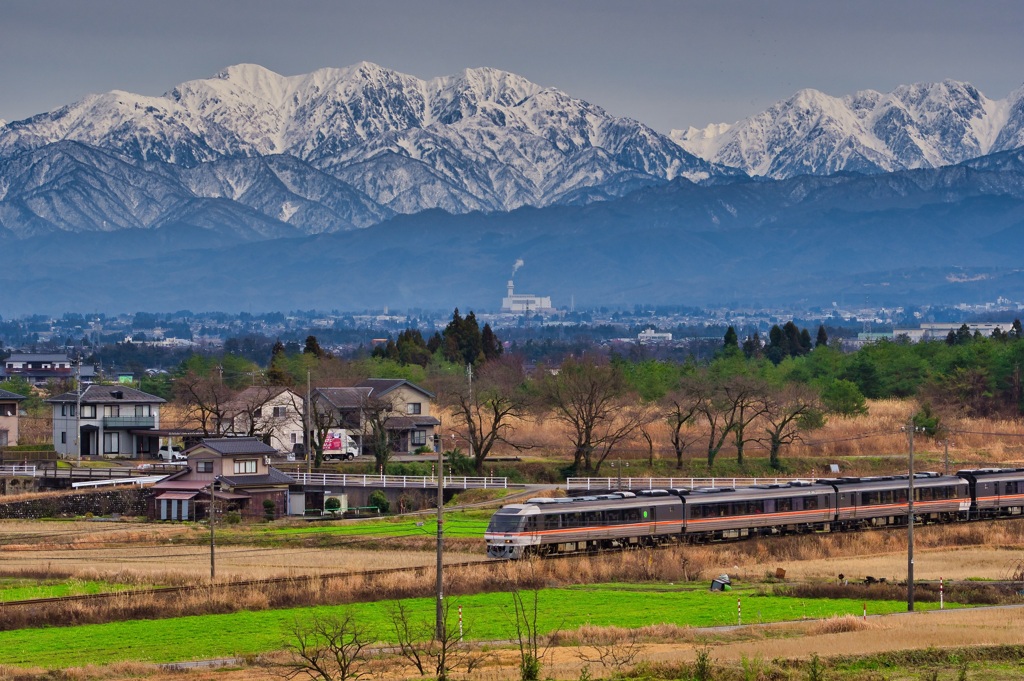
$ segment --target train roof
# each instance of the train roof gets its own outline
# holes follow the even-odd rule
[[[831,486],[809,482],[800,481],[792,483],[769,484],[732,488],[699,488],[692,490],[678,490],[685,503],[690,504],[713,503],[741,499],[745,500],[763,498],[774,498],[799,497],[830,493],[834,491]]]
[[[967,469],[958,471],[957,476],[976,479],[982,479],[988,481],[999,481],[1008,479],[1019,480],[1024,478],[1024,468],[982,468],[978,469]]]
[[[840,492],[853,490],[864,491],[870,491],[909,488],[909,475],[903,475],[835,478],[819,479],[817,482],[828,485],[834,485]],[[914,475],[914,488],[947,486],[953,484],[960,484],[964,482],[960,477],[943,475],[935,472],[919,472]]]
[[[650,496],[646,495],[639,497],[632,493],[623,492],[606,494],[575,497],[547,498],[534,498],[520,504],[509,504],[501,507],[499,511],[508,514],[553,513],[567,512],[574,509],[597,510],[642,506],[663,505],[667,503],[677,503],[681,500],[676,495],[662,496]]]

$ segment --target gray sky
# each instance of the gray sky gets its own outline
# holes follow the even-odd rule
[[[991,98],[1002,98],[1024,82],[1024,1],[978,0],[974,2],[873,0],[694,1],[602,0],[372,0],[3,0],[0,11],[0,119],[17,120],[76,100],[89,93],[118,89],[156,96],[183,81],[208,77],[230,64],[254,62],[288,76],[327,66],[341,67],[365,60],[422,78],[452,74],[466,67],[489,66],[515,72],[543,86],[555,87],[608,109],[611,114],[636,118],[660,130],[742,119],[807,86],[840,96],[862,89],[889,90],[901,84],[950,78],[970,82]]]

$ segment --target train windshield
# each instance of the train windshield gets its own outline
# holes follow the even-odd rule
[[[488,533],[504,533],[520,531],[524,517],[514,514],[503,514],[498,511],[491,519],[487,529]]]

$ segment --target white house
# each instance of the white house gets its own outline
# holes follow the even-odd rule
[[[124,385],[90,385],[83,389],[80,398],[77,392],[72,391],[47,400],[53,407],[53,438],[55,450],[63,456],[89,456],[124,457],[133,458],[154,456],[159,448],[159,436],[152,432],[159,427],[160,404],[166,403],[164,399]],[[77,408],[81,403],[81,413]]]
[[[286,388],[269,386],[253,386],[243,390],[225,406],[223,419],[218,428],[219,432],[232,435],[255,436],[279,452],[290,452],[295,444],[303,443],[303,397]]]

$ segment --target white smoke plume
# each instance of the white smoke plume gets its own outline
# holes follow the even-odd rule
[[[513,278],[516,272],[516,271],[524,265],[524,261],[520,258],[515,261],[512,272],[512,276]]]

